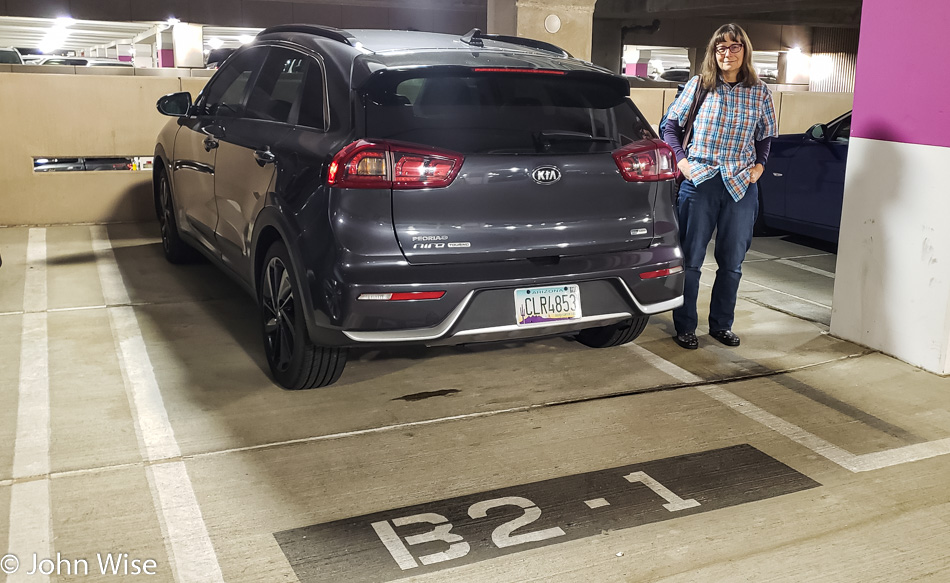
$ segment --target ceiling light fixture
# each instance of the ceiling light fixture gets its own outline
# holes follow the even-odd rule
[[[209,39],[207,43],[212,49],[218,49],[222,47],[225,41],[217,37],[212,37],[214,38]]]
[[[75,20],[69,17],[60,17],[55,19],[53,26],[47,32],[43,39],[39,44],[39,50],[43,53],[50,53],[59,49],[65,41],[69,34],[67,28],[73,24]]]

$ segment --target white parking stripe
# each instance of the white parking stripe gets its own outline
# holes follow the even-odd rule
[[[751,256],[755,259],[770,261],[793,267],[830,278],[836,277],[834,273],[807,265],[793,260],[795,259],[826,256],[830,254],[803,255],[783,258],[752,250],[749,250],[746,257]]]
[[[836,277],[834,273],[804,264],[788,259],[779,259],[774,262],[793,267],[812,273],[833,279]]]
[[[47,255],[46,242],[46,230],[42,228],[29,228],[26,261],[26,269],[23,308],[24,312],[45,312],[48,306],[47,277],[47,270],[46,259]]]
[[[26,268],[19,375],[16,438],[14,446],[13,479],[17,480],[36,476],[40,479],[13,482],[11,490],[8,541],[9,552],[19,557],[22,565],[33,552],[44,558],[50,556],[50,503],[49,484],[50,462],[50,418],[47,310],[46,229],[34,228],[29,231]],[[49,577],[38,572],[31,576],[26,575],[28,564],[16,573],[8,576],[8,583],[19,581],[48,581]]]
[[[697,389],[702,393],[716,400],[737,412],[761,424],[852,472],[870,471],[943,455],[950,454],[950,438],[861,455],[851,453],[813,434],[754,405],[722,387],[712,384]],[[683,383],[694,383],[703,381],[700,377],[668,361],[641,347],[631,343],[627,347],[649,364]]]
[[[11,501],[9,543],[9,553],[15,555],[20,560],[20,569],[15,573],[7,575],[6,583],[49,582],[49,576],[43,574],[38,570],[32,575],[26,574],[32,567],[32,557],[34,553],[41,558],[51,557],[51,539],[50,482],[47,477],[37,480],[14,483],[11,489]]]
[[[97,262],[97,266],[103,293],[105,305],[126,305],[130,303],[130,299],[117,264],[112,246],[108,236],[107,227],[103,226],[94,226],[90,227],[92,237],[92,246]]]
[[[175,437],[133,307],[127,306],[129,299],[106,230],[101,227],[93,227],[92,232],[101,284],[106,302],[114,307],[107,308],[122,372],[134,415],[135,425],[145,459],[152,464],[147,471],[154,495],[153,502],[161,520],[174,561],[176,583],[223,583],[223,576],[209,535]]]
[[[831,306],[827,305],[780,290],[761,284],[744,277],[742,283],[751,285],[776,293],[783,295],[811,304],[824,308],[831,309]],[[712,287],[712,284],[700,281],[700,285],[707,287]],[[702,268],[710,272],[716,271],[710,268],[704,267]]]

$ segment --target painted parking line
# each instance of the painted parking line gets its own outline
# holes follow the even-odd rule
[[[30,228],[28,238],[24,302],[19,375],[17,415],[9,517],[8,552],[24,562],[35,553],[41,557],[49,557],[51,548],[50,515],[50,412],[47,309],[46,230],[42,228]],[[49,577],[39,572],[27,576],[28,569],[22,568],[7,576],[7,583],[26,581],[49,581]]]
[[[754,259],[760,260],[773,261],[780,264],[792,267],[829,278],[834,279],[835,273],[801,263],[794,259],[826,256],[830,254],[805,255],[793,257],[782,258],[761,252],[751,250],[747,252],[747,257],[750,256]]]
[[[800,301],[831,310],[833,308],[828,305],[784,291],[773,288],[753,281],[746,277],[742,279],[742,283],[751,285],[779,294],[796,299]],[[705,267],[701,268],[709,272],[715,272],[715,268]],[[712,284],[700,281],[700,285],[707,287],[712,287]]]
[[[174,563],[173,567],[176,583],[223,583],[223,576],[176,439],[165,406],[133,307],[129,306],[129,298],[105,227],[90,227],[98,271],[114,337],[121,370],[134,416],[134,422],[143,457],[148,463],[146,472],[153,491],[153,503],[163,527]]]
[[[870,471],[944,455],[950,454],[950,438],[915,444],[874,453],[857,455],[835,445],[801,428],[762,409],[719,386],[712,384],[696,388],[701,392],[743,415],[761,424],[840,466],[852,472]],[[627,347],[648,363],[683,383],[701,383],[703,379],[671,362],[665,360],[644,348],[631,343]]]
[[[747,444],[737,446],[551,479],[284,531],[274,535],[301,583],[337,582],[360,583],[391,581],[537,548],[593,536],[603,533],[725,508],[813,488],[821,485]]]

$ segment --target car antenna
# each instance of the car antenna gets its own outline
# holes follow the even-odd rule
[[[484,47],[484,44],[481,35],[481,30],[478,28],[474,28],[462,37],[461,36],[461,41],[471,46]]]

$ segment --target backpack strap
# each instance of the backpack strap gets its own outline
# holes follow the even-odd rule
[[[701,76],[698,83],[697,89],[694,93],[693,100],[687,115],[686,123],[684,129],[682,144],[684,152],[686,151],[693,134],[693,126],[699,110],[708,93],[702,82]]]

